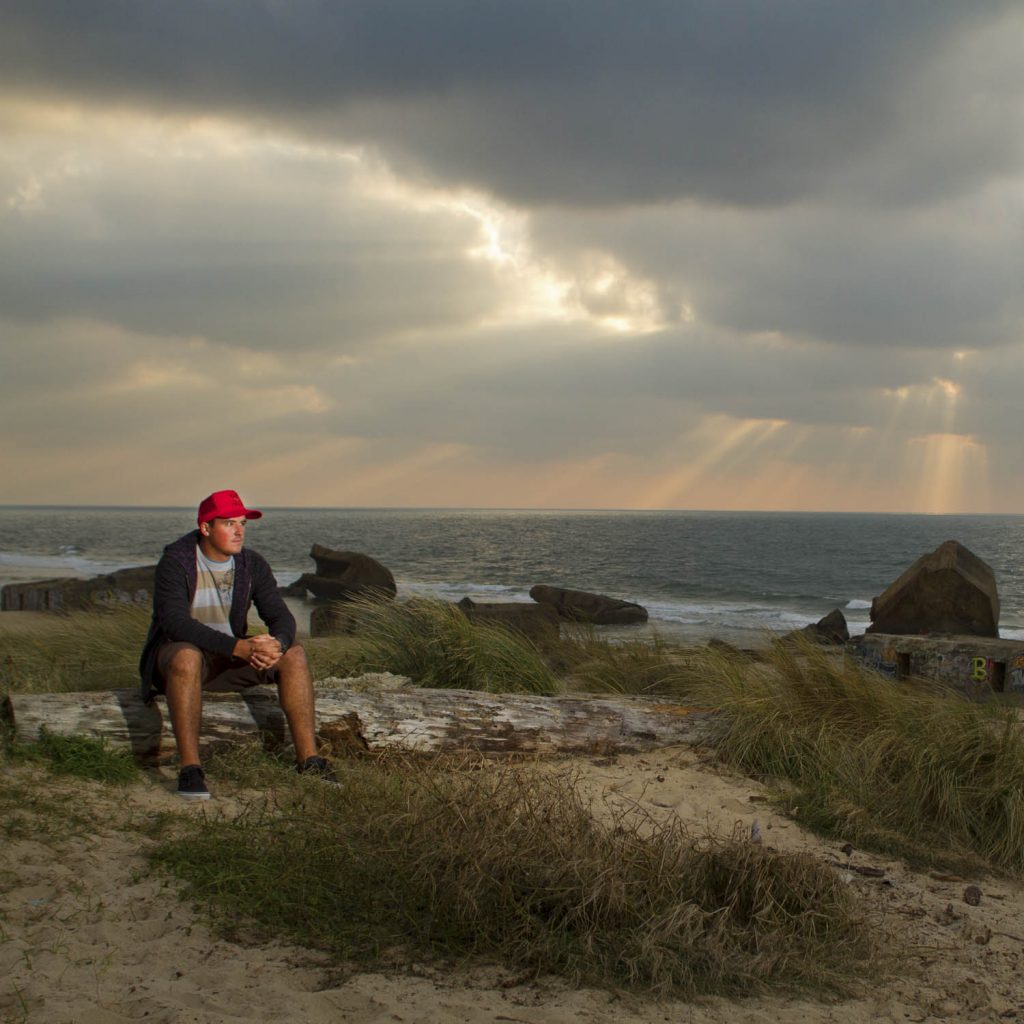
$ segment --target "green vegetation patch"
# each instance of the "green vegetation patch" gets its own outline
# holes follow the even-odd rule
[[[740,840],[693,839],[678,824],[624,817],[602,826],[581,801],[570,776],[508,767],[487,767],[473,772],[448,770],[442,765],[396,761],[347,765],[340,788],[299,780],[233,820],[184,820],[179,834],[160,843],[154,860],[188,881],[192,897],[208,905],[228,924],[317,946],[354,961],[413,956],[498,963],[518,972],[557,973],[577,982],[678,994],[743,993],[770,987],[845,990],[858,973],[874,963],[875,949],[849,889],[828,869],[807,856],[781,855]]]
[[[123,749],[111,747],[105,740],[82,736],[64,736],[52,733],[43,728],[37,741],[31,745],[21,745],[16,752],[21,758],[45,762],[49,769],[58,775],[70,775],[106,783],[125,784],[138,780],[139,770],[130,752]]]
[[[66,615],[54,613],[17,631],[8,627],[2,635],[2,652],[0,656],[0,692],[71,692],[138,686],[138,662],[148,628],[150,612],[133,606],[120,606],[112,611],[78,612]]]
[[[353,633],[338,644],[340,664],[350,671],[385,671],[406,676],[422,687],[467,689],[495,692],[524,692],[547,694],[558,692],[561,686],[539,651],[524,635],[499,624],[472,623],[457,606],[434,600],[417,599],[404,602],[361,600],[344,605]],[[333,668],[322,650],[313,656],[317,667]]]
[[[797,787],[793,800],[798,820],[829,833],[924,863],[963,867],[983,865],[1016,873],[1024,872],[1024,740],[1018,710],[993,704],[978,704],[949,689],[918,682],[897,682],[873,673],[840,652],[804,647],[776,647],[765,664],[752,666],[724,657],[709,660],[699,694],[725,712],[717,748],[730,762],[746,772],[789,780]]]
[[[693,647],[685,648],[671,645],[656,634],[650,638],[610,642],[599,637],[593,629],[582,626],[571,626],[566,629],[559,644],[547,654],[555,670],[569,678],[574,689],[587,692],[657,696],[687,696],[702,675],[706,649]]]

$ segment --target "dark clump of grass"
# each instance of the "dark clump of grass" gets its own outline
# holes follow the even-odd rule
[[[535,646],[524,635],[498,624],[470,622],[458,607],[440,601],[420,599],[398,602],[364,599],[345,606],[353,633],[345,647],[345,666],[363,671],[385,671],[407,676],[420,686],[506,692],[554,693],[559,690],[558,682]]]
[[[228,779],[239,787],[266,791],[271,790],[281,782],[284,773],[294,771],[295,761],[283,749],[268,747],[261,739],[213,748],[205,763],[205,769],[219,780]]]
[[[657,635],[647,639],[610,642],[597,636],[593,630],[585,627],[573,627],[566,630],[559,643],[547,654],[556,669],[570,678],[573,688],[587,692],[682,697],[690,692],[699,674],[700,653],[691,648],[672,646]]]
[[[22,629],[16,630],[8,624],[2,636],[2,652],[0,656],[0,692],[62,692],[98,690],[138,685],[138,660],[147,632],[150,615],[148,610],[132,606],[121,606],[111,610],[65,614],[54,613],[43,620],[35,618]]]
[[[792,800],[799,820],[823,831],[922,863],[993,868],[1018,873],[1024,871],[1024,736],[1017,711],[994,704],[978,704],[949,689],[919,681],[895,681],[878,675],[841,653],[805,645],[774,648],[764,665],[750,666],[728,658],[711,659],[704,673],[706,699],[725,712],[717,747],[728,760],[747,772],[789,780],[796,787]]]
[[[188,881],[191,895],[240,932],[292,938],[354,962],[414,956],[500,964],[519,973],[560,974],[576,982],[677,994],[745,993],[766,988],[845,990],[874,957],[875,949],[849,891],[830,870],[806,856],[782,855],[736,839],[693,839],[677,824],[621,817],[608,826],[595,821],[569,777],[507,766],[468,772],[396,760],[382,765],[352,763],[338,789],[317,786],[288,790],[290,803],[263,804],[232,820],[183,821],[182,832],[158,845],[155,861]]]
[[[129,751],[112,747],[104,740],[85,736],[63,736],[41,728],[37,742],[31,745],[20,745],[16,751],[16,756],[45,762],[54,773],[75,776],[105,783],[126,784],[138,779],[138,769]]]

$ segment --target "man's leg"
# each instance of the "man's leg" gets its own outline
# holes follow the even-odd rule
[[[312,679],[305,653],[301,646],[295,645],[288,650],[276,665],[279,700],[287,720],[296,752],[297,761],[301,765],[309,758],[317,754],[315,730],[315,703]]]
[[[202,681],[204,665],[203,653],[197,648],[183,645],[171,657],[165,676],[165,693],[170,717],[179,755],[179,764],[183,766],[200,764],[199,744],[202,704]]]

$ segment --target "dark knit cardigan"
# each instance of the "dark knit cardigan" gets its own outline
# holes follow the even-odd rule
[[[147,703],[152,700],[157,684],[157,649],[163,642],[184,641],[210,652],[231,656],[237,639],[247,636],[248,610],[253,603],[271,635],[278,637],[287,647],[294,643],[297,624],[278,592],[276,581],[267,562],[256,552],[244,549],[234,557],[235,573],[233,595],[229,618],[233,637],[213,629],[192,618],[191,607],[197,583],[196,549],[201,535],[197,529],[166,546],[156,569],[153,602],[153,616],[139,665],[142,699]]]

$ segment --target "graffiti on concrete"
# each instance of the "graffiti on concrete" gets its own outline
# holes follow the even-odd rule
[[[959,687],[975,698],[982,699],[992,692],[1011,692],[1024,694],[1024,643],[1020,640],[982,640],[977,638],[935,637],[903,637],[893,638],[876,635],[863,637],[856,647],[857,655],[867,667],[891,679],[902,680],[912,677],[939,681]]]
[[[893,679],[897,679],[897,659],[895,650],[891,647],[885,647],[880,649],[870,648],[864,651],[862,655],[862,660],[866,667],[882,675]]]
[[[1013,658],[1007,666],[1006,689],[1012,692],[1024,692],[1024,655],[1019,655]]]

